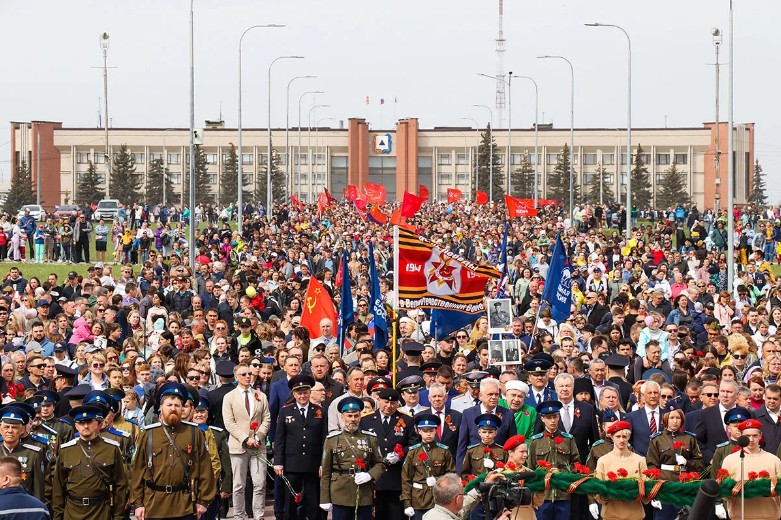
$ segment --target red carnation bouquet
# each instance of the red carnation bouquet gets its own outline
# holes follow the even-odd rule
[[[730,475],[729,471],[723,468],[718,470],[717,475],[717,480],[720,484],[725,479],[730,477]]]
[[[486,446],[483,450],[484,454],[484,458],[483,462],[484,468],[489,470],[494,468],[495,464],[493,460],[493,452],[490,447]]]
[[[366,468],[366,464],[364,460],[362,458],[356,457],[355,459],[355,463],[361,470],[365,470]]]
[[[685,443],[681,441],[675,441],[673,444],[673,449],[676,450],[681,450],[685,447]]]
[[[695,471],[693,472],[684,472],[680,473],[679,477],[679,481],[683,483],[688,482],[696,481],[700,479],[699,473]]]
[[[257,432],[260,426],[258,422],[254,421],[250,423],[250,434],[252,438],[256,441],[260,442],[259,438],[258,437]]]

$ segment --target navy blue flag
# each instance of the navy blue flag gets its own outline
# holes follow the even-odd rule
[[[381,350],[386,348],[388,337],[388,329],[387,314],[380,290],[379,277],[377,272],[372,241],[369,241],[370,273],[371,286],[370,291],[371,305],[370,303],[371,311],[374,316],[373,320],[374,350]]]
[[[551,308],[553,318],[558,322],[566,320],[571,314],[572,293],[571,284],[571,266],[563,242],[558,234],[553,250],[549,269],[542,297],[542,301],[547,303]]]
[[[482,316],[486,316],[484,312],[476,314],[472,314],[453,310],[443,310],[434,308],[431,313],[430,335],[437,340],[441,340],[454,331],[462,328],[476,321]]]
[[[338,339],[339,343],[344,349],[347,327],[354,322],[354,311],[348,266],[348,252],[345,250],[342,255],[340,268],[342,280],[341,289],[341,300],[339,308],[338,325]]]

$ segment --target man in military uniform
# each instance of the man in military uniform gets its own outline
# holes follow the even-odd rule
[[[377,437],[377,443],[386,463],[387,471],[376,484],[377,502],[384,505],[375,512],[377,520],[402,520],[402,512],[400,499],[401,491],[401,478],[402,458],[412,444],[416,443],[418,439],[413,427],[412,419],[407,415],[400,413],[398,409],[400,396],[397,390],[390,388],[380,390],[377,409],[374,413],[361,419],[360,428],[374,433]]]
[[[533,358],[524,364],[524,369],[528,375],[529,392],[526,398],[526,404],[535,408],[543,402],[557,400],[556,392],[548,386],[548,372],[554,363],[544,358]]]
[[[37,440],[45,440],[52,453],[55,457],[60,443],[58,431],[51,427],[43,423],[41,415],[42,402],[44,398],[38,395],[35,395],[24,400],[25,403],[33,407],[34,415],[31,419],[29,431]]]
[[[234,368],[235,364],[230,361],[218,361],[215,366],[215,373],[219,378],[220,386],[208,392],[207,397],[212,407],[209,414],[212,424],[223,429],[225,427],[222,416],[222,405],[225,395],[235,388]]]
[[[103,390],[93,390],[86,395],[83,400],[83,404],[96,406],[104,408],[104,412],[100,435],[106,438],[114,440],[119,444],[125,463],[126,469],[129,471],[135,447],[129,432],[119,430],[113,427],[113,419],[119,410],[119,404],[115,398],[110,394]]]
[[[399,381],[395,387],[406,405],[399,407],[398,411],[413,417],[417,414],[428,409],[420,404],[420,392],[424,387],[424,382],[422,377],[418,376],[410,376]]]
[[[112,421],[112,428],[125,433],[129,434],[130,441],[134,445],[136,444],[141,427],[137,423],[126,420],[123,415],[125,392],[119,388],[109,388],[104,391],[113,397],[118,406],[118,410],[113,414]]]
[[[215,445],[219,464],[216,468],[212,461],[212,469],[216,471],[219,467],[219,473],[216,478],[219,495],[209,504],[206,515],[206,520],[214,520],[219,517],[227,516],[228,503],[222,504],[230,497],[232,490],[232,476],[227,441],[227,432],[222,428],[208,425],[209,410],[212,406],[207,397],[201,397],[194,410],[192,420],[207,437],[207,449],[211,450],[210,446]],[[213,462],[214,454],[210,451],[209,455]]]
[[[618,420],[614,412],[610,409],[606,409],[603,413],[601,422],[604,433],[604,438],[597,441],[592,445],[586,460],[585,465],[590,469],[592,473],[596,470],[596,465],[599,458],[609,452],[612,451],[613,447],[612,437],[606,432],[612,424]]]
[[[60,400],[56,408],[55,417],[62,418],[67,415],[72,406],[69,400],[65,395],[73,389],[78,370],[69,366],[60,364],[55,364],[56,373],[54,385]]]
[[[421,357],[422,353],[425,349],[421,343],[414,341],[410,341],[405,338],[400,338],[399,340],[406,364],[406,367],[397,374],[397,379],[401,380],[407,377],[414,375],[423,377],[420,367],[421,363]]]
[[[364,404],[362,400],[353,396],[348,396],[338,402],[338,408],[341,415],[342,430],[329,434],[323,447],[322,472],[320,490],[320,508],[327,512],[333,509],[332,520],[371,520],[374,501],[374,484],[381,478],[385,471],[385,465],[374,433],[358,429]],[[385,503],[377,502],[380,508],[385,507]]]
[[[75,434],[74,428],[66,421],[62,420],[55,415],[55,411],[59,405],[60,397],[57,393],[51,390],[41,390],[35,393],[35,397],[40,396],[42,399],[40,404],[41,424],[56,431],[57,437],[60,445],[73,439]]]
[[[179,518],[195,520],[206,513],[207,507],[216,495],[216,487],[203,436],[195,424],[181,422],[182,408],[187,399],[187,390],[181,383],[169,382],[160,386],[156,403],[160,416],[160,422],[146,426],[141,432],[132,468],[131,503],[135,505],[135,515],[140,520],[159,518]]]
[[[40,445],[20,442],[27,425],[31,420],[28,411],[19,407],[14,404],[3,407],[0,417],[0,432],[2,436],[2,443],[0,443],[0,456],[11,456],[18,459],[22,467],[21,484],[27,492],[42,501],[49,503],[45,496],[46,464],[44,450]]]
[[[280,411],[274,443],[274,470],[277,476],[287,478],[295,496],[284,486],[284,497],[274,497],[284,503],[284,519],[289,520],[318,520],[320,516],[319,505],[319,468],[326,436],[328,432],[326,409],[310,402],[311,390],[315,383],[315,379],[311,375],[299,374],[288,380],[288,386],[292,393],[295,402],[284,405]],[[303,513],[299,518],[298,507],[299,502],[303,504]],[[301,500],[297,499],[299,493]]]
[[[117,442],[100,436],[101,409],[95,406],[83,405],[70,410],[69,415],[75,422],[79,437],[61,445],[59,456],[54,468],[52,502],[53,520],[122,520],[124,516],[128,492],[128,476],[125,471],[121,453]]]
[[[488,375],[486,371],[473,371],[464,375],[465,378],[469,387],[468,391],[456,397],[451,400],[450,408],[461,413],[467,409],[472,407],[480,403],[479,395],[480,391],[480,381]]]
[[[529,448],[528,466],[535,469],[541,460],[549,464],[552,468],[561,471],[570,471],[575,462],[580,462],[578,449],[573,436],[564,431],[559,429],[560,411],[563,406],[560,401],[547,401],[537,405],[537,411],[544,426],[544,431],[532,437]],[[552,489],[545,492],[545,502],[538,508],[537,515],[538,520],[558,520],[570,518],[570,494]]]
[[[429,412],[424,412],[416,415],[414,421],[416,429],[421,438],[422,442],[411,447],[404,461],[402,469],[402,490],[401,497],[404,507],[404,514],[417,520],[422,520],[424,513],[435,506],[432,489],[436,482],[436,478],[455,471],[455,466],[451,453],[446,445],[436,442],[437,429],[441,424],[440,418]]]
[[[474,419],[480,438],[480,442],[467,447],[461,471],[462,478],[472,475],[476,476],[496,468],[496,462],[505,462],[506,454],[501,445],[495,442],[497,433],[502,421],[496,414],[490,413],[485,413],[478,416]]]

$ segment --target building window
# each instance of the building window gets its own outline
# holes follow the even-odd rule
[[[583,156],[583,164],[586,165],[596,165],[597,163],[597,154],[595,153],[585,153]]]
[[[438,157],[437,164],[441,166],[442,165],[451,165],[451,155],[449,154],[438,154]]]
[[[467,154],[457,154],[456,158],[457,160],[456,164],[459,165],[467,165],[468,163],[468,158]]]
[[[172,184],[181,184],[181,174],[169,174],[168,178],[170,178]]]
[[[287,154],[282,153],[284,154],[278,154],[278,164],[281,165],[287,165]]]
[[[675,161],[676,165],[684,165],[688,164],[688,154],[684,153],[676,153],[674,157],[675,157]]]
[[[614,163],[615,157],[613,153],[603,153],[602,156],[602,164],[605,165],[613,165]]]
[[[559,154],[553,153],[550,153],[546,154],[546,164],[549,165],[553,165],[557,164]]]
[[[641,158],[644,165],[650,165],[651,163],[652,158],[650,153],[643,153],[645,154],[641,154]]]
[[[179,153],[168,153],[167,163],[171,165],[176,165],[181,164],[181,154]]]
[[[154,161],[160,160],[163,159],[163,154],[161,153],[154,153],[150,152],[149,155],[150,163]]]
[[[523,161],[522,156],[523,158],[523,154],[511,154],[511,164],[514,165],[521,165]]]
[[[216,185],[217,183],[217,175],[215,174],[208,174],[208,182],[212,185]]]
[[[295,164],[298,165],[306,165],[308,164],[307,155],[305,154],[298,154],[296,157]]]
[[[439,178],[439,184],[447,187],[452,186],[453,180],[453,175],[450,173],[440,173]]]
[[[432,171],[433,170],[432,163],[432,156],[418,156],[418,178],[419,184],[431,189],[432,185],[433,178]]]
[[[309,173],[305,171],[300,173],[300,185],[303,185],[309,182]]]
[[[498,161],[498,164],[504,165],[505,163],[505,154],[497,154]]]
[[[82,182],[83,178],[87,173],[88,172],[77,172],[76,177],[77,183]],[[98,183],[100,184],[104,184],[105,182],[105,174],[103,173],[98,172],[97,174],[98,178]]]
[[[579,163],[579,155],[575,154],[573,154],[572,157],[572,164],[574,165],[578,165]]]
[[[347,186],[348,156],[333,156],[330,158],[331,168],[330,166],[331,174],[331,187],[332,193],[342,193]]]
[[[90,154],[87,152],[77,152],[76,155],[76,160],[77,164],[86,164],[89,162],[89,158]]]
[[[252,165],[253,163],[253,154],[251,153],[242,153],[242,165]]]
[[[106,162],[106,155],[102,152],[96,152],[94,155],[94,161],[92,161],[96,164],[105,164]]]
[[[326,178],[327,177],[326,173],[315,173],[314,175],[315,183],[318,184],[325,184]]]
[[[626,153],[622,153],[621,156],[621,165],[626,165],[627,163],[627,155]]]
[[[252,174],[243,174],[244,180],[244,186],[247,187],[252,186],[254,182],[254,175]]]
[[[465,173],[457,173],[456,176],[456,183],[461,185],[465,185],[468,184],[469,174]]]
[[[668,153],[660,153],[656,154],[656,164],[659,165],[669,165],[670,163],[670,154]]]
[[[145,154],[143,153],[132,153],[132,156],[135,164],[144,164],[145,158]]]
[[[215,153],[207,153],[206,155],[205,153],[206,160],[206,164],[211,165],[216,165],[218,161],[218,155]]]

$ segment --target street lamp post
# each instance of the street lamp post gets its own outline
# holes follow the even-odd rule
[[[478,75],[495,80],[503,81],[504,83],[508,85],[508,125],[507,130],[508,134],[507,157],[507,169],[506,194],[510,195],[512,164],[511,159],[512,155],[512,136],[511,132],[512,124],[512,76],[513,78],[511,70],[508,74],[508,80],[504,80],[495,76],[491,76],[486,74],[478,73]]]
[[[618,25],[612,24],[590,23],[585,25],[591,27],[611,27],[619,30],[626,36],[628,47],[628,74],[627,79],[628,83],[627,98],[627,184],[626,202],[627,206],[626,215],[626,237],[628,241],[632,237],[631,215],[632,211],[631,198],[631,125],[632,105],[631,101],[632,87],[632,59],[631,40],[628,32]]]
[[[273,216],[272,180],[272,146],[271,123],[271,88],[272,90],[271,77],[272,67],[277,61],[285,59],[303,59],[303,56],[292,55],[290,56],[280,56],[272,60],[268,68],[268,128],[267,126],[268,135],[267,162],[266,166],[267,172],[267,185],[266,189],[267,193],[266,208],[267,221],[270,225]]]
[[[261,28],[280,28],[286,26],[275,24],[269,24],[265,25],[255,25],[248,28],[243,32],[239,40],[238,59],[238,153],[238,209],[238,230],[241,234],[243,230],[243,165],[242,142],[242,44],[244,36],[252,29]]]
[[[518,76],[516,77],[531,81],[534,86],[535,92],[535,110],[534,147],[535,160],[534,179],[533,187],[534,191],[534,207],[538,208],[538,186],[539,166],[538,141],[538,115],[539,103],[538,86],[535,80],[529,76]]]
[[[539,56],[540,59],[560,59],[565,61],[569,65],[571,73],[571,101],[570,114],[571,118],[570,137],[570,188],[569,192],[570,206],[569,211],[570,221],[570,225],[574,227],[574,142],[574,69],[570,60],[563,56],[544,55],[546,56]]]
[[[729,0],[729,11],[728,80],[728,166],[727,177],[728,189],[727,194],[728,248],[728,255],[727,259],[728,269],[728,286],[730,290],[733,288],[733,282],[735,273],[734,254],[734,185],[735,178],[734,147],[733,90],[734,68],[734,35],[733,12],[733,1]]]
[[[298,105],[298,143],[297,148],[296,159],[298,163],[298,189],[299,199],[302,194],[301,179],[301,166],[300,162],[301,140],[301,103],[304,97],[310,94],[314,95],[319,94],[323,94],[323,91],[308,91],[301,94],[299,98]],[[312,201],[307,200],[308,203]]]
[[[288,186],[289,191],[288,195],[292,194],[293,190],[293,186],[291,170],[291,164],[289,140],[289,110],[290,88],[293,82],[299,79],[312,79],[318,77],[313,75],[307,75],[305,76],[297,76],[290,79],[287,85],[286,94],[286,124],[285,135],[286,171],[286,186]]]
[[[489,112],[490,116],[489,137],[488,135],[489,147],[488,155],[489,157],[489,198],[492,203],[493,201],[493,144],[492,140],[493,122],[493,111],[489,106],[480,104],[474,104],[473,107],[486,108]],[[479,154],[479,145],[478,147],[478,156]]]
[[[311,142],[312,113],[316,108],[326,108],[331,106],[327,104],[318,105],[316,104],[310,108],[308,115],[308,130],[307,153],[307,162],[309,171],[308,194],[308,201],[312,202],[312,185],[314,181],[314,175],[313,166],[317,166],[312,163]]]
[[[190,1],[189,25],[190,33],[189,52],[190,78],[189,76],[190,97],[189,101],[190,105],[190,120],[189,153],[190,160],[189,167],[189,199],[188,203],[190,211],[189,224],[189,264],[191,276],[195,277],[195,260],[196,256],[195,251],[196,224],[195,219],[195,133],[194,98],[194,23],[193,0]]]
[[[720,209],[720,186],[721,182],[720,169],[720,46],[722,42],[722,35],[720,29],[714,27],[711,31],[715,52],[715,136],[714,159],[715,181],[716,188],[715,191],[715,207],[717,214]]]
[[[475,126],[476,132],[477,144],[475,154],[475,185],[472,191],[476,191],[477,189],[479,177],[479,149],[480,139],[479,124],[476,119],[472,118],[465,117],[461,117],[460,120],[464,120],[473,122]]]

